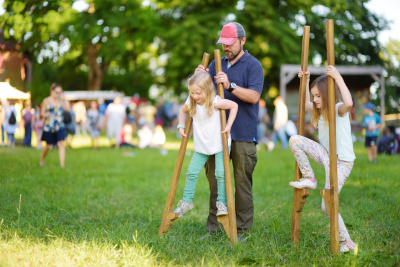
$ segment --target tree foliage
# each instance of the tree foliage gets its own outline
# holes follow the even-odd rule
[[[335,51],[337,64],[375,65],[383,62],[378,54],[381,48],[377,38],[380,31],[385,29],[386,21],[375,15],[365,7],[366,0],[241,0],[228,2],[220,0],[147,0],[86,0],[90,7],[85,11],[79,12],[73,9],[74,0],[35,1],[5,0],[4,5],[6,12],[0,19],[0,25],[7,40],[13,40],[21,46],[21,50],[30,53],[35,62],[35,71],[44,65],[49,65],[58,71],[45,71],[50,77],[35,76],[35,85],[46,84],[48,79],[56,80],[72,89],[108,89],[115,88],[124,91],[130,95],[137,92],[146,97],[152,83],[165,90],[173,89],[176,94],[186,89],[184,82],[201,61],[203,52],[211,53],[211,61],[215,49],[221,49],[221,45],[216,45],[218,34],[224,24],[231,21],[237,21],[243,25],[248,37],[244,48],[261,61],[264,70],[266,87],[271,84],[277,86],[279,82],[280,66],[285,63],[300,63],[301,52],[302,30],[304,25],[311,25],[310,62],[319,58],[322,64],[326,62],[325,19],[335,19]],[[86,77],[86,82],[82,82],[82,77]]]
[[[385,87],[385,109],[386,107],[385,113],[388,114],[396,113],[400,113],[400,40],[391,39],[385,46],[380,55],[384,62],[384,67],[387,71],[387,75]]]

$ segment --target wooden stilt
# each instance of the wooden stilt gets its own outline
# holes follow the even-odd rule
[[[329,76],[328,79],[328,108],[329,130],[329,144],[330,166],[330,204],[329,208],[330,220],[330,230],[331,238],[330,242],[331,248],[331,252],[335,254],[339,253],[339,225],[338,221],[339,207],[338,188],[337,173],[337,159],[336,136],[335,96],[335,82],[333,78]],[[330,19],[326,21],[327,33],[327,57],[328,65],[335,66],[334,49],[334,21]]]
[[[225,176],[226,190],[228,209],[228,215],[222,216],[220,217],[228,217],[228,220],[223,218],[218,218],[219,221],[223,226],[228,235],[230,239],[231,244],[237,244],[237,226],[236,219],[235,204],[233,194],[232,181],[231,172],[229,151],[228,142],[228,136],[225,132],[222,136]],[[222,71],[220,49],[215,49],[214,53],[216,72],[217,73]],[[221,129],[225,129],[226,125],[226,114],[225,110],[220,110],[221,125]],[[222,84],[218,84],[218,93],[221,98],[224,99],[224,89]],[[226,225],[227,220],[230,225]],[[228,231],[225,229],[230,229]]]
[[[328,189],[323,189],[319,191],[321,192],[320,193],[324,200],[326,207],[328,211],[328,214],[332,213],[330,211],[331,204],[330,197],[330,190]]]
[[[306,199],[309,194],[309,189],[296,189],[295,187],[293,197],[292,223],[291,236],[291,241],[296,244],[300,243],[299,242],[300,224],[300,214],[303,209]],[[306,93],[307,83],[307,79],[305,75],[300,79],[299,98],[298,123],[297,127],[299,135],[304,135],[304,124]],[[301,67],[304,73],[307,71],[308,63],[309,46],[310,26],[304,26],[303,29],[302,55],[301,60]],[[295,165],[295,179],[296,181],[300,179],[302,175],[300,171],[297,162]]]
[[[188,141],[192,126],[192,118],[188,115],[186,122],[185,131],[186,137],[182,137],[182,139],[179,151],[177,160],[175,166],[166,204],[164,210],[158,235],[162,236],[169,231],[174,221],[178,218],[177,214],[172,212],[175,197],[180,175],[185,154]],[[207,69],[210,55],[207,53],[203,53],[202,65]]]

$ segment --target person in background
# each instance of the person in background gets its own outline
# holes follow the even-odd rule
[[[278,96],[274,101],[275,108],[274,115],[273,123],[274,123],[273,129],[273,133],[271,141],[268,145],[268,150],[271,151],[273,150],[277,142],[278,138],[280,139],[281,145],[284,150],[288,148],[287,141],[286,129],[285,128],[288,121],[288,111],[287,106],[286,106],[282,97]]]
[[[258,126],[257,131],[258,129],[258,136],[259,144],[269,145],[268,144],[269,141],[267,137],[267,132],[268,128],[267,126],[270,121],[270,119],[267,111],[266,102],[264,99],[260,99],[259,105],[258,122]]]
[[[5,128],[7,133],[7,143],[8,147],[15,147],[15,133],[18,127],[18,123],[17,118],[18,118],[17,111],[14,106],[14,102],[10,102],[10,104],[7,108],[5,112],[5,118],[6,124]]]
[[[388,155],[391,155],[395,150],[395,143],[396,141],[394,137],[390,135],[390,129],[387,127],[386,126],[383,130],[383,136],[379,139],[377,149],[377,153],[380,154],[384,153]]]
[[[72,144],[76,131],[76,127],[75,122],[76,120],[74,111],[72,108],[68,111],[64,111],[64,121],[66,133],[66,146],[70,148],[72,148]]]
[[[86,107],[84,102],[82,101],[77,101],[72,107],[73,110],[75,114],[75,129],[76,127],[75,133],[79,139],[81,132],[84,138],[87,134],[86,127],[87,122],[86,113]]]
[[[111,143],[114,138],[115,140],[115,148],[119,149],[121,143],[120,138],[121,130],[126,121],[126,113],[125,108],[122,104],[122,100],[120,97],[116,97],[113,102],[114,103],[109,104],[106,110],[105,121],[107,135],[110,140]]]
[[[140,109],[141,114],[144,116],[144,123],[154,132],[156,114],[157,112],[157,108],[154,106],[148,101],[146,101]]]
[[[43,130],[43,120],[40,115],[41,111],[40,105],[37,104],[35,107],[34,114],[34,121],[33,125],[36,135],[37,140],[36,149],[42,149],[42,145],[41,138]]]
[[[369,163],[378,163],[377,156],[377,140],[380,134],[380,129],[382,125],[382,120],[378,114],[374,113],[373,108],[374,110],[374,106],[370,101],[363,106],[365,115],[363,119],[362,126],[366,128],[365,137],[365,146],[367,149]]]
[[[138,131],[137,133],[138,139],[138,146],[141,150],[150,146],[152,140],[153,132],[145,123]]]
[[[42,151],[42,155],[40,161],[40,166],[44,166],[46,156],[52,145],[57,145],[59,152],[59,157],[60,167],[63,168],[65,167],[65,151],[64,142],[66,135],[63,112],[70,110],[69,102],[65,98],[61,85],[53,83],[50,89],[50,96],[44,99],[41,106],[41,115],[44,119],[44,124],[43,128],[42,141],[46,141],[46,145]]]
[[[2,139],[1,146],[4,146],[5,142],[6,130],[5,132],[6,122],[5,112],[9,104],[7,99],[6,98],[2,98],[1,100],[0,113],[0,121],[1,127]]]
[[[91,101],[90,106],[90,108],[88,109],[86,117],[87,117],[87,128],[90,136],[92,140],[92,149],[99,148],[99,144],[100,128],[101,117],[97,107],[97,102],[95,101]]]
[[[162,126],[160,125],[156,125],[154,130],[154,134],[153,134],[151,143],[152,147],[162,148],[166,141],[166,136]]]
[[[31,107],[31,105],[28,101],[25,106],[25,109],[22,110],[22,118],[24,122],[24,128],[25,132],[24,133],[24,137],[22,145],[24,146],[31,147],[32,131],[33,126],[35,122],[35,116],[34,112],[35,112]]]

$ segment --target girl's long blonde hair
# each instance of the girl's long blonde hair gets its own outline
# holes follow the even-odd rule
[[[314,126],[314,128],[318,128],[318,121],[321,115],[323,119],[327,124],[329,127],[328,110],[328,76],[320,76],[313,81],[311,85],[311,88],[317,87],[320,96],[322,100],[322,108],[318,109],[314,101],[312,101],[313,105],[312,122]],[[335,104],[339,102],[339,90],[337,85],[335,81]]]
[[[213,113],[213,100],[215,96],[215,87],[213,82],[209,73],[205,72],[194,73],[188,80],[188,84],[189,90],[191,86],[196,85],[205,93],[205,106],[208,116],[211,116]],[[196,101],[190,95],[190,99],[189,116],[194,117],[196,113]]]

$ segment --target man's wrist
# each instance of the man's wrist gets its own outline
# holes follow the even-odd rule
[[[177,129],[182,128],[184,129],[185,128],[185,124],[178,124],[177,127]]]
[[[234,83],[230,83],[229,88],[226,90],[231,93],[234,92],[232,91],[236,89],[237,85]]]

